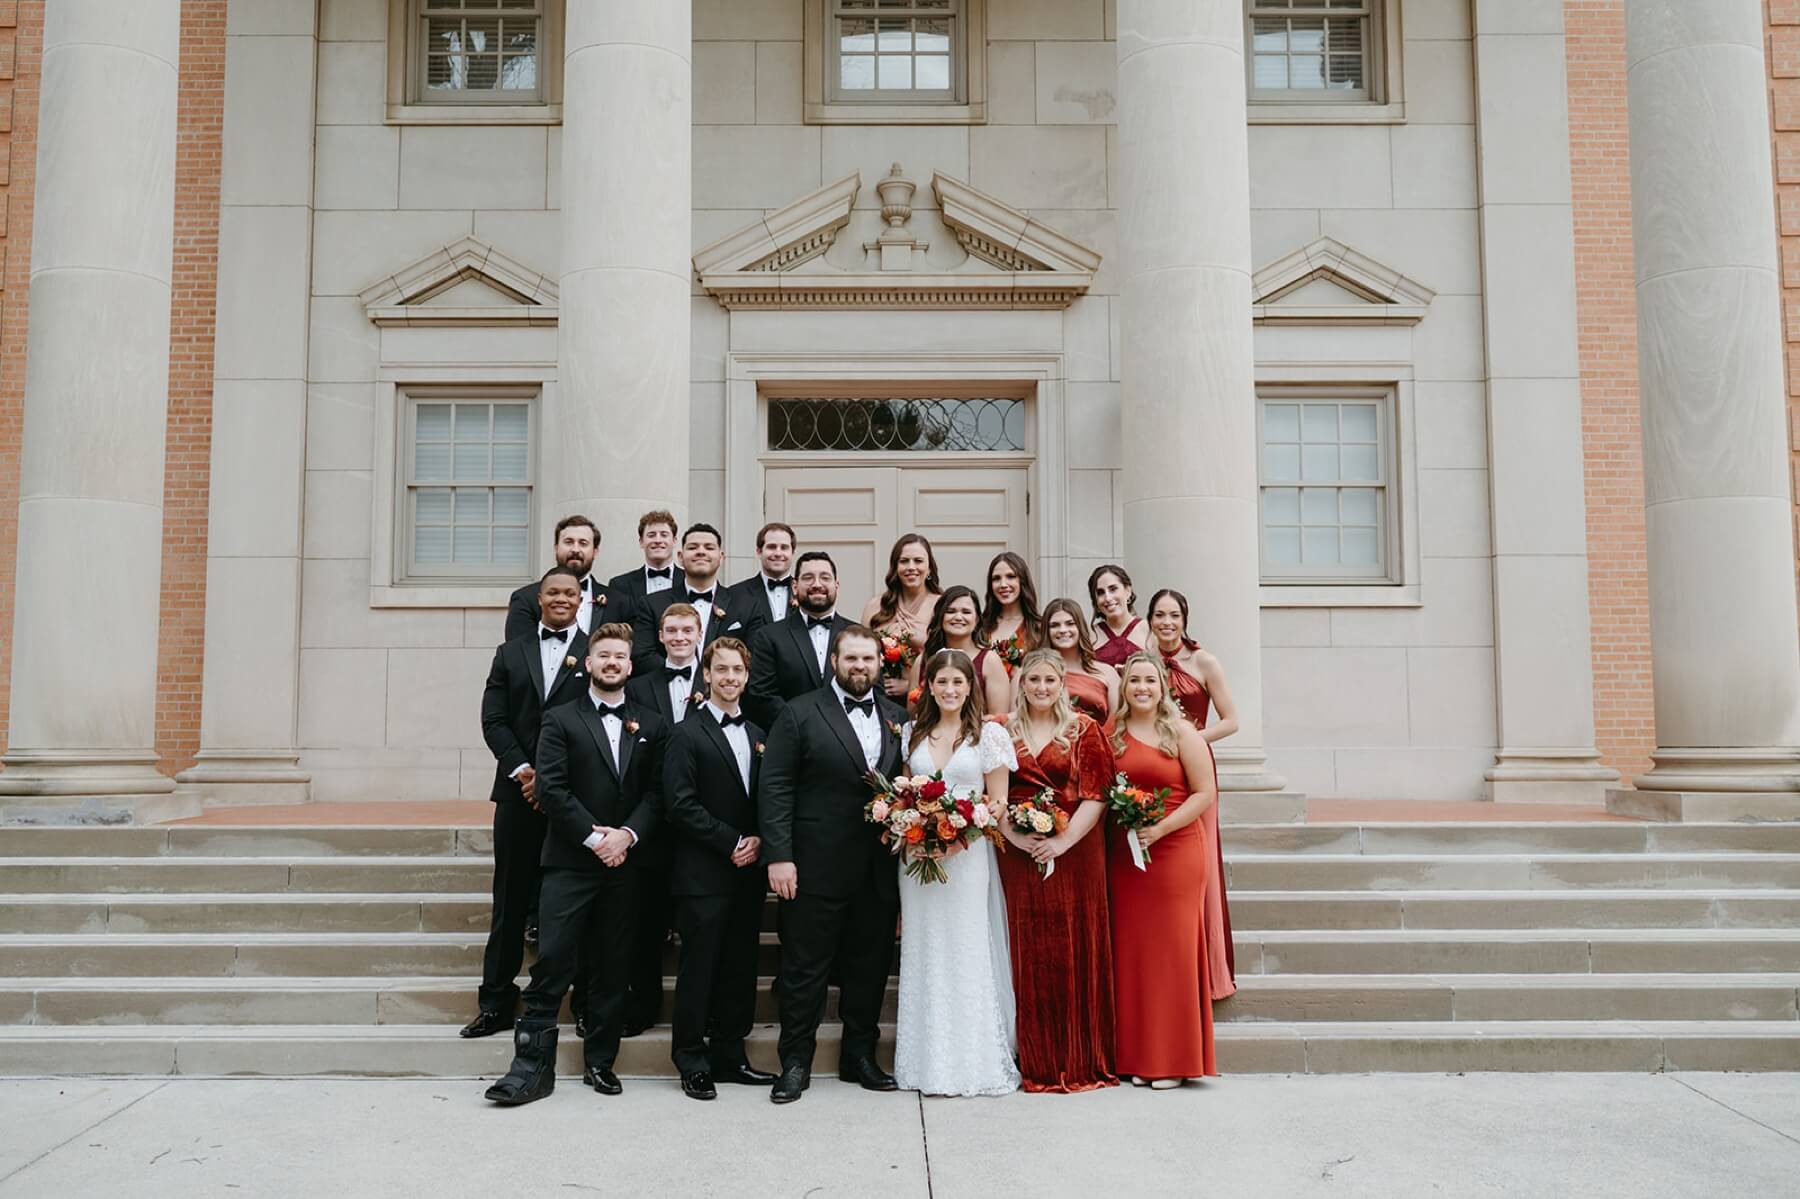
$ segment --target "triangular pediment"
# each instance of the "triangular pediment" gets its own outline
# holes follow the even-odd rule
[[[370,320],[379,325],[475,325],[556,324],[559,297],[555,281],[471,237],[433,251],[359,293]]]
[[[1253,316],[1257,324],[1415,324],[1422,319],[1436,292],[1375,259],[1328,237],[1323,237],[1259,269],[1253,280]]]
[[[727,308],[849,309],[860,308],[1062,308],[1089,289],[1102,256],[1026,213],[959,181],[935,173],[928,183],[938,209],[914,212],[909,200],[918,189],[896,169],[874,187],[884,206],[879,213],[854,207],[862,188],[860,174],[850,174],[752,222],[695,253],[692,263],[704,289]],[[844,229],[867,225],[870,240],[839,243]],[[889,195],[897,186],[905,195]]]

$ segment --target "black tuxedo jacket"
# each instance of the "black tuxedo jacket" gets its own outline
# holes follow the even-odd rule
[[[644,567],[641,562],[637,567],[613,577],[608,581],[611,587],[624,593],[639,603],[650,597],[646,589],[647,581],[644,572]],[[681,590],[685,588],[685,578],[683,570],[672,562],[670,565],[672,584],[671,590]],[[660,591],[658,595],[667,594]]]
[[[511,596],[505,626],[505,639],[510,640],[536,630],[541,617],[538,599],[540,583],[535,581],[518,588]],[[639,603],[627,594],[613,587],[599,584],[599,603],[595,604],[593,625],[620,622],[636,625]]]
[[[659,633],[662,616],[668,607],[677,602],[687,602],[687,588],[684,584],[652,595],[637,603],[633,659],[634,672],[647,673],[652,665],[660,666],[664,659]],[[705,638],[696,650],[697,658],[704,650],[705,646],[725,635],[743,638],[749,637],[750,630],[731,608],[734,600],[729,588],[719,585],[714,589],[713,612],[707,617]]]
[[[664,660],[659,656],[653,665],[640,674],[635,671],[626,684],[626,693],[628,700],[652,710],[673,726],[676,722],[671,706],[670,694],[663,671]],[[707,690],[701,674],[701,662],[696,658],[693,664],[693,676],[689,688],[689,695],[705,696]],[[690,701],[689,711],[699,706],[698,701]]]
[[[769,590],[760,571],[755,575],[732,585],[728,590],[733,598],[725,602],[727,609],[737,618],[743,621],[746,633],[752,633],[763,626],[778,623],[769,602]],[[790,594],[790,610],[792,605],[791,582],[788,590]]]
[[[873,795],[861,746],[835,690],[823,687],[788,703],[769,732],[760,781],[758,804],[764,863],[794,862],[800,892],[835,897],[849,896],[872,875],[879,894],[897,900],[896,865],[876,826],[865,821],[864,806]],[[891,779],[904,757],[899,730],[905,713],[877,693],[875,710],[881,721],[881,749],[874,769]]]
[[[615,762],[601,718],[587,694],[550,710],[545,717],[537,746],[537,798],[550,824],[542,853],[542,865],[596,871],[609,870],[583,843],[596,825],[630,828],[640,838],[621,869],[632,869],[642,858],[640,852],[657,834],[660,817],[663,759],[671,726],[652,711],[627,699],[618,758]]]
[[[535,762],[540,727],[546,711],[585,695],[590,684],[585,669],[586,637],[577,626],[571,625],[562,663],[547,699],[536,618],[530,631],[497,647],[484,690],[481,707],[484,740],[497,760],[495,780],[490,795],[490,801],[525,803],[519,782],[508,776],[521,765]]]
[[[757,630],[751,643],[753,661],[744,702],[750,717],[772,731],[776,720],[787,702],[824,686],[828,676],[820,669],[803,615],[798,607],[791,607],[785,621],[765,625]],[[839,615],[834,615],[827,644],[826,672],[837,634],[852,622]]]
[[[753,724],[745,724],[751,747],[750,784],[747,791],[729,742],[708,706],[699,703],[672,735],[664,767],[665,813],[673,845],[671,893],[677,896],[735,894],[741,890],[765,891],[767,874],[759,864],[739,868],[729,861],[740,837],[758,835],[757,801],[762,759],[756,748],[764,742],[764,730]]]

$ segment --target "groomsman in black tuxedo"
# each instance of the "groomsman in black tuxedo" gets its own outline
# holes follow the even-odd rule
[[[637,639],[634,651],[634,667],[640,675],[654,665],[659,655],[659,634],[661,614],[673,603],[686,603],[694,609],[700,622],[699,650],[721,635],[743,633],[743,621],[726,607],[729,589],[717,585],[717,573],[724,560],[721,539],[717,529],[706,523],[694,523],[683,533],[680,558],[684,569],[683,585],[651,595],[641,604],[636,623]]]
[[[831,658],[832,683],[788,702],[769,732],[758,798],[758,815],[770,885],[780,900],[780,1076],[770,1094],[776,1104],[797,1101],[807,1087],[829,981],[838,982],[843,1032],[839,1077],[870,1090],[896,1090],[895,1080],[877,1064],[878,1019],[893,959],[899,905],[896,866],[876,827],[864,820],[871,770],[891,778],[903,759],[900,731],[904,713],[880,694],[879,638],[866,626],[852,623],[838,634]]]
[[[581,604],[576,616],[576,624],[585,635],[598,623],[615,622],[631,623],[636,615],[637,601],[615,587],[603,584],[590,573],[600,547],[600,534],[596,525],[587,517],[575,513],[557,522],[553,537],[553,547],[557,564],[574,570],[578,574],[581,591]],[[509,641],[533,631],[539,622],[538,584],[528,583],[512,593],[505,625],[504,638]]]
[[[622,1035],[634,1037],[659,1022],[663,989],[663,957],[674,922],[670,888],[671,839],[664,835],[639,852],[641,889],[637,930],[632,951]],[[674,726],[688,717],[706,693],[697,655],[700,636],[700,618],[694,607],[684,602],[673,602],[661,609],[659,637],[662,654],[649,660],[634,654],[634,672],[625,692],[633,702],[655,711]]]
[[[589,964],[588,1033],[584,1041],[584,1082],[604,1094],[617,1094],[623,1089],[613,1069],[620,1041],[627,966],[638,902],[639,845],[656,834],[660,817],[663,759],[671,727],[658,714],[627,699],[632,633],[628,625],[602,624],[590,636],[586,662],[590,683],[586,694],[546,713],[538,742],[536,792],[548,822],[543,852],[540,949],[514,1035],[515,1057],[508,1074],[487,1089],[486,1098],[507,1107],[532,1102],[553,1091],[558,1012],[584,955]]]
[[[749,650],[738,638],[726,637],[713,642],[703,657],[709,700],[699,704],[672,737],[665,765],[666,817],[674,845],[673,882],[681,944],[673,1020],[672,1057],[687,1096],[705,1101],[716,1097],[715,1082],[768,1086],[777,1076],[750,1067],[743,1046],[753,1022],[761,921],[767,877],[758,864],[761,846],[756,805],[764,731],[747,721],[739,708],[749,671]]]
[[[655,510],[642,515],[638,523],[638,537],[644,560],[644,565],[613,577],[609,583],[639,602],[658,593],[679,588],[685,583],[681,566],[674,561],[678,527],[672,514],[664,510]]]
[[[732,597],[726,601],[726,607],[743,621],[745,639],[762,625],[778,623],[786,618],[792,598],[792,562],[795,550],[795,535],[790,525],[772,521],[758,530],[756,548],[760,566],[758,573],[731,586],[726,592]]]
[[[784,706],[792,699],[822,687],[830,677],[827,664],[835,637],[851,623],[836,612],[838,585],[833,559],[824,551],[810,551],[799,556],[793,576],[793,601],[783,622],[765,625],[757,630],[751,642],[753,665],[747,696],[747,711],[757,722],[771,728]]]
[[[478,1014],[459,1034],[465,1038],[483,1037],[513,1027],[519,995],[515,980],[522,963],[525,930],[538,893],[546,823],[537,803],[534,761],[544,712],[582,697],[589,686],[584,665],[587,637],[574,621],[582,602],[580,572],[571,566],[556,566],[540,579],[536,604],[543,614],[532,630],[505,642],[496,651],[481,702],[484,739],[498,761],[492,788],[494,859],[490,928],[478,997]]]

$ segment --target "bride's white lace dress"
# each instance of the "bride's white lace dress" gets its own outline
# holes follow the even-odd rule
[[[1021,1080],[1015,1064],[1015,1020],[1004,900],[992,844],[983,839],[945,862],[947,883],[922,884],[900,874],[902,922],[895,1075],[901,1088],[939,1095],[996,1095],[1017,1090]],[[959,744],[942,771],[951,787],[968,786],[985,795],[985,773],[1000,766],[1018,767],[1010,736],[998,723],[986,722],[978,745]],[[935,771],[928,742],[921,742],[906,764],[910,774],[928,775]]]

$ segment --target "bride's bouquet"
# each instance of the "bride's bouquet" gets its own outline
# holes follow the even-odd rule
[[[1140,843],[1137,831],[1160,821],[1166,814],[1165,802],[1171,790],[1165,787],[1152,792],[1132,784],[1123,772],[1116,774],[1114,785],[1107,791],[1106,802],[1115,820],[1127,830],[1127,839],[1134,863],[1140,870],[1146,869],[1150,861],[1150,851]]]
[[[953,846],[978,841],[992,825],[992,816],[977,790],[969,786],[950,786],[938,771],[928,776],[898,776],[890,780],[875,772],[870,777],[875,794],[865,805],[865,820],[882,828],[881,838],[893,854],[903,857],[905,873],[919,883],[943,883],[949,880],[941,859]]]
[[[1027,836],[1034,835],[1051,836],[1064,830],[1068,823],[1067,813],[1057,804],[1054,791],[1046,787],[1029,799],[1010,804],[1008,808],[1008,817],[1013,828]],[[1041,878],[1048,878],[1054,871],[1056,863],[1054,859],[1038,864]]]

